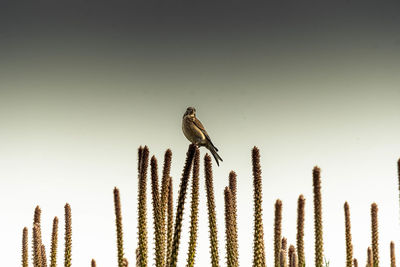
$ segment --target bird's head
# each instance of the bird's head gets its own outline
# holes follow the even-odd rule
[[[193,107],[188,107],[184,115],[185,116],[193,116],[193,118],[196,114],[196,109]]]

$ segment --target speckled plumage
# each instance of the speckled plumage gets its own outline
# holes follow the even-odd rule
[[[203,146],[207,148],[211,152],[215,159],[218,166],[219,166],[219,160],[223,161],[221,157],[217,154],[218,149],[214,145],[211,140],[207,132],[202,124],[196,117],[196,110],[192,107],[188,107],[183,117],[182,122],[182,129],[185,136],[190,142],[198,146]]]

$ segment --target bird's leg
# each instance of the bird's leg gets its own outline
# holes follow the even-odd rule
[[[199,142],[193,142],[192,144],[196,146],[198,149],[200,146]]]

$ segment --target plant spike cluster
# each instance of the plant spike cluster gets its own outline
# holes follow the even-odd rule
[[[40,224],[41,222],[41,210],[39,206],[36,206],[34,213],[34,223],[36,223]]]
[[[378,233],[378,207],[376,203],[371,204],[371,222],[372,242],[372,253],[373,263],[373,267],[379,267],[379,252]]]
[[[138,266],[143,267],[147,267],[147,214],[146,198],[147,182],[146,178],[147,174],[148,163],[149,151],[147,146],[143,147],[145,148],[140,147],[138,151],[138,178],[139,182],[138,185],[139,189],[138,200],[138,244],[139,251],[138,253],[140,256],[136,258],[139,260]]]
[[[199,181],[200,159],[200,151],[196,146],[193,164],[192,185],[192,189],[191,212],[190,219],[191,217],[190,224],[190,233],[188,253],[187,264],[188,267],[193,267],[195,262],[196,250],[197,239],[198,219],[199,194]]]
[[[281,241],[281,245],[279,261],[280,267],[287,267],[288,265],[287,254],[288,256],[287,247],[287,239],[284,237],[282,237]]]
[[[346,201],[344,205],[345,221],[345,229],[346,249],[346,267],[353,267],[353,249],[351,232],[351,228],[350,213],[349,205]]]
[[[371,247],[368,247],[367,252],[367,262],[366,267],[373,267],[373,260],[372,251]]]
[[[116,186],[113,191],[114,195],[114,207],[116,219],[115,220],[116,227],[117,241],[118,264],[119,267],[124,267],[124,263],[123,259],[124,259],[123,238],[123,233],[122,216],[121,205],[119,189]]]
[[[397,166],[398,182],[398,189],[399,205],[400,203],[400,157],[397,162]],[[399,206],[399,221],[400,219],[400,204]]]
[[[23,229],[22,246],[22,267],[28,267],[28,231],[27,227],[24,227]]]
[[[287,238],[286,237],[282,237],[281,242],[281,249],[285,250],[286,252],[287,250]]]
[[[158,181],[158,165],[156,157],[152,156],[150,165],[151,167],[151,191],[152,195],[153,213],[154,230],[155,244],[155,257],[156,267],[162,267],[163,263],[163,260],[161,252],[161,226],[160,201],[160,195]]]
[[[225,220],[226,242],[227,265],[227,267],[238,267],[238,253],[237,249],[236,230],[233,224],[234,220],[234,216],[233,201],[232,193],[229,187],[225,187],[224,193],[225,209]]]
[[[167,245],[166,256],[166,266],[170,265],[171,254],[172,250],[173,232],[173,220],[174,216],[173,211],[173,184],[172,179],[173,178],[169,177],[168,182],[168,194],[167,221],[167,236],[166,241]]]
[[[264,242],[264,236],[262,216],[262,180],[261,176],[260,155],[258,147],[254,147],[252,151],[252,165],[253,175],[254,197],[254,236],[253,259],[253,267],[265,267],[266,265],[265,251]]]
[[[315,267],[323,267],[324,260],[323,253],[323,237],[322,214],[322,203],[321,190],[321,186],[320,167],[315,166],[313,170],[313,181],[314,203],[314,220],[315,242]]]
[[[287,254],[285,250],[281,249],[280,254],[280,259],[279,261],[280,267],[285,267],[289,266],[287,264],[287,258],[286,254]]]
[[[216,215],[215,204],[213,187],[213,183],[212,162],[211,158],[207,153],[204,158],[205,177],[207,197],[208,216],[209,224],[210,245],[211,253],[211,263],[212,267],[218,267],[219,265],[218,245]]]
[[[47,259],[45,249],[45,247],[42,243],[41,248],[42,265],[40,266],[44,267],[47,267]]]
[[[39,206],[36,206],[34,216],[32,232],[32,248],[33,254],[32,259],[34,267],[47,267],[47,259],[45,246],[42,242],[41,225],[41,210]],[[71,266],[71,250],[72,240],[71,209],[68,203],[64,206],[65,212],[65,259],[64,266]],[[51,238],[50,267],[56,267],[56,260],[57,248],[58,236],[57,238],[58,230],[58,219],[56,216],[53,221],[52,235]],[[22,265],[24,267],[29,266],[28,261],[28,241],[27,237],[28,231],[25,226],[23,233]]]
[[[280,262],[281,256],[280,257],[281,252],[281,248],[282,240],[281,234],[282,230],[281,231],[282,217],[282,201],[279,199],[277,199],[275,205],[274,234],[274,257],[275,267],[279,267],[281,266]]]
[[[391,241],[390,246],[390,255],[391,263],[391,267],[396,267],[395,251],[395,245],[393,241]]]
[[[166,265],[167,260],[168,256],[167,251],[167,227],[166,223],[168,199],[169,195],[170,171],[171,167],[172,155],[172,151],[169,149],[167,149],[164,155],[164,160],[162,176],[161,184],[160,201],[160,258],[160,262],[162,267]]]
[[[231,193],[232,199],[232,212],[233,210],[232,224],[234,228],[234,246],[236,247],[232,248],[236,251],[237,256],[238,254],[238,238],[237,219],[237,176],[235,172],[231,171],[229,174],[229,188]]]
[[[64,263],[64,267],[70,267],[72,263],[71,264],[72,242],[72,225],[71,212],[71,208],[68,202],[65,206],[65,244]]]
[[[298,258],[296,254],[296,250],[294,246],[292,245],[290,245],[289,250],[289,267],[298,267]]]
[[[138,246],[135,251],[136,259],[136,267],[140,267],[141,260],[140,257],[140,250]]]
[[[171,255],[170,265],[168,266],[173,267],[177,266],[177,260],[180,240],[182,224],[184,207],[187,187],[189,179],[191,167],[192,165],[195,152],[195,145],[191,144],[188,149],[186,160],[182,175],[179,193],[178,196],[178,200],[177,209],[175,217],[175,224]]]
[[[42,263],[41,245],[40,234],[40,226],[38,223],[34,223],[33,232],[33,251],[34,255],[33,256],[33,263],[34,267],[41,267]]]
[[[163,171],[160,191],[158,185],[158,168],[155,156],[151,157],[151,180],[154,222],[156,267],[176,267],[179,247],[186,192],[192,166],[193,170],[190,232],[187,267],[193,267],[195,263],[197,240],[199,193],[200,152],[197,146],[191,144],[186,155],[186,161],[183,169],[174,224],[172,179],[170,173],[172,153],[169,148],[165,153]],[[275,267],[305,267],[304,246],[304,217],[305,199],[301,194],[298,199],[297,214],[297,231],[296,238],[297,250],[292,244],[287,250],[287,239],[282,236],[282,201],[277,199],[275,205],[274,234],[274,257]],[[138,175],[139,179],[138,208],[138,234],[139,240],[136,252],[136,267],[147,267],[147,237],[146,182],[149,153],[147,146],[138,148]],[[263,226],[262,219],[262,184],[259,149],[255,146],[252,151],[252,162],[254,194],[254,242],[253,267],[266,267]],[[226,254],[228,267],[238,267],[237,198],[237,188],[236,173],[232,170],[229,174],[229,186],[225,187],[224,193],[225,207]],[[208,214],[209,220],[211,263],[213,267],[219,267],[217,229],[211,158],[207,153],[204,158]],[[313,170],[314,216],[315,246],[315,267],[330,266],[323,255],[322,205],[320,168],[315,166]],[[42,243],[41,222],[41,208],[36,205],[32,233],[32,258],[34,267],[47,267],[46,246]],[[371,204],[371,247],[368,247],[366,267],[379,267],[378,216],[378,207],[376,203]],[[119,191],[115,186],[114,191],[114,203],[117,233],[118,267],[128,267],[128,260],[124,258],[123,245],[122,216]],[[68,203],[64,206],[65,212],[65,236],[64,267],[71,267],[72,261],[72,224],[71,207]],[[346,201],[344,205],[345,221],[346,253],[346,267],[358,267],[358,261],[353,256],[353,247],[351,233],[350,208]],[[58,218],[54,216],[52,232],[50,256],[50,267],[57,267]],[[22,256],[21,261],[22,267],[28,267],[28,229],[24,226],[22,240]],[[390,267],[396,267],[394,242],[390,241]],[[399,194],[400,200],[400,158],[397,163],[398,170]],[[96,261],[92,258],[91,266],[96,267]]]
[[[33,235],[32,234],[33,240],[33,250],[32,248],[33,254],[33,261],[34,267],[41,267],[42,263],[42,259],[41,246],[42,242],[41,235],[41,225],[40,227],[41,219],[41,210],[39,206],[36,206],[34,214],[34,216]]]
[[[58,237],[58,217],[55,217],[53,220],[52,236],[51,240],[51,244],[50,261],[50,267],[56,267],[57,265],[57,255]]]
[[[298,265],[301,267],[305,267],[305,263],[304,242],[304,231],[305,211],[305,199],[303,195],[300,195],[298,199],[297,214],[297,236],[296,234],[298,261]]]
[[[224,193],[225,207],[225,225],[226,239],[226,243],[227,267],[239,267],[238,250],[238,244],[237,221],[237,206],[236,197],[237,187],[236,174],[233,170],[229,174],[229,186],[225,187]]]

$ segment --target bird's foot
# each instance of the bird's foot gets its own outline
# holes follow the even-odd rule
[[[201,145],[199,143],[193,142],[195,143],[191,143],[194,145],[198,148],[200,148]]]

